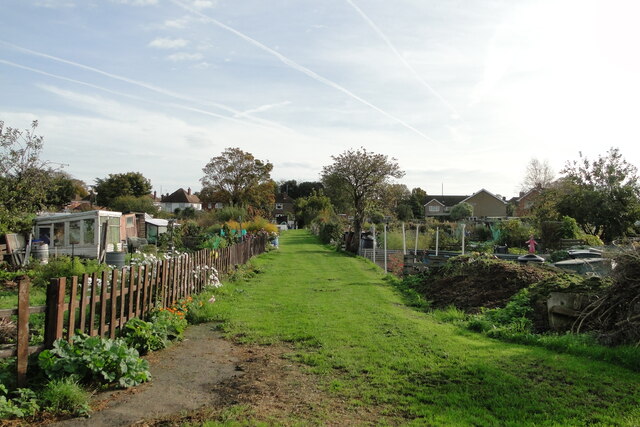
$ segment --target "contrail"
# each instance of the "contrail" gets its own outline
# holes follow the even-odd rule
[[[262,50],[274,56],[286,65],[310,77],[315,80],[333,88],[341,92],[391,119],[424,138],[433,142],[437,142],[436,141],[401,119],[387,112],[362,98],[340,85],[322,76],[290,59],[247,35],[210,17],[195,9],[176,0],[169,0],[174,4],[192,13],[197,15],[221,28],[226,30],[234,34]]]
[[[145,98],[109,89],[101,86],[78,80],[54,74],[48,72],[9,61],[0,59],[0,63],[57,79],[66,81],[81,85],[123,97],[147,103],[194,112],[218,118],[243,124],[247,123],[237,119],[212,112],[192,107],[186,106],[179,104],[155,101],[151,101]],[[273,129],[271,127],[256,123],[251,124],[268,129]]]
[[[210,105],[225,111],[235,114],[242,114],[242,111],[237,110],[222,104],[207,102],[189,97],[151,84],[121,76],[79,63],[43,53],[35,51],[1,40],[0,43],[6,45],[12,48],[32,55],[41,57],[73,66],[100,74],[113,79],[118,80],[147,89],[163,95],[194,103]],[[270,121],[253,117],[249,115],[244,115],[254,121],[269,124],[270,126],[293,131],[281,125]]]
[[[423,79],[415,69],[399,52],[388,38],[376,24],[351,0],[346,0],[347,3],[353,7],[356,11],[383,40],[391,50],[422,85],[424,86],[434,95],[458,118],[459,114],[456,109],[427,82]]]

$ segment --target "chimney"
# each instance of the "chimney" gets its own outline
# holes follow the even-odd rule
[[[191,188],[189,187],[187,191],[187,194],[190,195],[191,195]]]
[[[155,190],[153,193],[153,199],[156,200],[157,198],[157,193]]]

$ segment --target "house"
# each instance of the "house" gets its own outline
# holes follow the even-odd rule
[[[202,205],[199,198],[191,193],[191,187],[186,192],[184,189],[180,188],[172,194],[162,197],[160,203],[160,210],[174,213],[176,209],[184,210],[186,208],[190,207],[197,211],[202,210]]]
[[[275,207],[273,211],[273,217],[276,223],[280,224],[284,223],[289,224],[289,222],[294,220],[294,205],[295,201],[286,193],[281,193],[276,195],[275,202]]]
[[[86,212],[72,213],[54,213],[37,217],[35,221],[35,234],[36,238],[49,245],[49,254],[53,256],[60,255],[72,255],[90,258],[99,258],[100,254],[103,249],[109,252],[122,250],[121,222],[122,214],[118,212],[95,210]]]
[[[473,208],[473,216],[478,218],[503,217],[507,217],[507,202],[502,198],[484,189],[483,188],[470,196],[457,196],[453,195],[437,196],[427,196],[428,201],[424,206],[425,217],[445,217],[450,215],[450,210],[456,205],[463,202],[470,204]]]
[[[543,190],[542,188],[536,187],[526,192],[520,192],[519,197],[515,201],[515,208],[514,215],[518,217],[523,217],[530,216],[538,198],[542,194]]]

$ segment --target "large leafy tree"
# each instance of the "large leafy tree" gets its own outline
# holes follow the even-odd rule
[[[559,214],[574,218],[586,233],[601,237],[605,241],[610,241],[625,235],[630,228],[640,217],[640,186],[636,167],[625,160],[617,148],[612,148],[603,156],[599,156],[597,160],[591,161],[585,157],[577,161],[568,162],[562,172],[565,176],[567,182],[565,190],[559,197],[557,208]]]
[[[297,222],[299,227],[303,227],[311,225],[312,222],[319,217],[324,216],[324,217],[333,215],[334,212],[333,207],[329,198],[323,194],[322,190],[316,192],[314,191],[310,196],[297,198],[295,204],[295,210]]]
[[[143,197],[150,194],[152,187],[150,180],[146,178],[139,172],[126,172],[128,173],[111,174],[106,178],[98,178],[95,180],[96,184],[94,188],[97,194],[96,201],[98,205],[114,208],[114,202],[116,198],[123,196]]]
[[[273,164],[255,158],[251,153],[245,152],[238,148],[227,148],[221,155],[212,158],[203,169],[205,175],[201,180],[203,187],[203,192],[220,195],[227,199],[232,206],[248,206],[257,201],[262,205],[267,200],[273,200],[275,185],[269,175],[273,168]],[[267,195],[270,190],[271,196]]]
[[[452,220],[457,221],[462,219],[467,218],[473,215],[473,207],[470,203],[462,202],[457,204],[452,208],[450,212],[450,216]]]
[[[30,129],[22,130],[5,126],[4,122],[0,120],[0,232],[15,231],[22,231],[28,229],[30,225],[30,216],[46,206],[47,195],[51,183],[50,176],[54,171],[49,162],[45,161],[40,158],[44,138],[35,134],[38,122],[33,121]]]
[[[335,185],[339,187],[350,204],[353,214],[353,229],[354,233],[347,243],[347,249],[352,252],[357,252],[359,244],[359,237],[367,210],[374,204],[382,186],[389,183],[390,178],[400,178],[405,175],[394,158],[389,159],[386,155],[370,152],[363,147],[356,150],[350,149],[337,156],[332,156],[333,164],[323,167],[322,174],[322,181],[326,188]]]

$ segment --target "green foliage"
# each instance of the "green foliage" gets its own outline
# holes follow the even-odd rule
[[[122,195],[114,198],[111,203],[110,207],[116,211],[125,212],[144,212],[155,216],[158,212],[158,207],[154,205],[153,200],[147,195],[140,196],[126,195]]]
[[[131,318],[125,325],[122,332],[122,336],[128,346],[135,348],[142,355],[167,347],[167,339],[166,328],[164,326],[158,326],[156,323],[148,322],[138,318]]]
[[[463,311],[459,309],[454,306],[450,306],[444,309],[434,310],[431,314],[437,321],[445,323],[455,322],[462,321],[466,320],[467,314]]]
[[[103,206],[112,207],[117,198],[123,196],[132,196],[137,198],[148,195],[152,188],[150,180],[146,178],[139,172],[126,172],[128,173],[111,174],[106,178],[98,178],[95,180],[96,184],[94,188],[97,194],[97,204]]]
[[[323,222],[318,225],[319,235],[321,241],[326,244],[335,244],[341,241],[345,227],[343,223],[339,219],[335,219],[327,222]]]
[[[530,295],[528,289],[523,289],[514,295],[506,305],[504,308],[485,310],[483,313],[484,317],[495,326],[508,326],[517,324],[519,328],[523,324],[531,325],[530,321],[527,317],[532,311]]]
[[[46,207],[47,194],[52,188],[51,177],[54,172],[47,162],[40,159],[44,138],[34,134],[39,122],[33,121],[30,129],[22,131],[15,128],[5,127],[4,121],[0,120],[0,234],[11,232],[28,232],[36,212]]]
[[[68,414],[74,416],[89,416],[90,408],[89,404],[90,394],[86,391],[71,377],[50,380],[44,388],[41,393],[42,406],[47,410],[55,414]]]
[[[570,216],[576,219],[585,233],[602,237],[607,242],[626,235],[634,222],[640,219],[640,184],[636,166],[625,161],[617,148],[612,148],[603,156],[599,156],[597,160],[591,161],[586,158],[582,158],[578,161],[568,162],[562,171],[568,182],[568,191],[561,195],[556,208],[560,214]]]
[[[47,264],[37,265],[30,274],[32,276],[34,285],[47,286],[51,278],[65,277],[69,278],[73,276],[80,276],[83,274],[99,273],[108,268],[105,264],[101,264],[96,260],[88,259],[82,260],[78,257],[60,256],[50,259]]]
[[[232,206],[245,206],[252,205],[259,208],[263,208],[265,203],[270,205],[275,201],[274,191],[275,183],[271,182],[270,173],[273,168],[273,164],[256,159],[251,153],[245,152],[238,148],[226,148],[220,155],[212,158],[203,169],[204,175],[202,179],[203,191],[208,188],[211,192],[219,194],[225,199],[229,200]]]
[[[315,191],[309,196],[296,199],[295,208],[296,219],[299,227],[306,227],[311,225],[314,221],[320,217],[324,217],[331,216],[334,212],[334,211],[330,198],[325,195],[321,189],[320,191],[316,192]]]
[[[173,308],[158,310],[153,313],[150,318],[155,330],[170,340],[181,340],[188,325],[184,312],[188,312],[186,304],[183,310],[175,309]]]
[[[533,234],[533,226],[524,223],[518,219],[512,219],[510,220],[500,222],[498,226],[499,232],[499,236],[496,243],[500,245],[506,245],[510,247],[523,247],[531,234]]]
[[[228,206],[216,211],[215,212],[215,216],[217,221],[223,223],[232,220],[237,220],[240,218],[246,218],[248,217],[246,209],[236,206]]]
[[[115,383],[124,388],[137,385],[150,379],[147,361],[139,357],[139,353],[134,349],[128,346],[123,339],[107,339],[96,336],[92,337],[82,334],[73,336],[70,343],[65,340],[61,339],[55,341],[52,349],[41,352],[38,357],[39,365],[50,379],[57,379],[73,375],[83,382],[106,384]]]
[[[451,208],[450,216],[453,221],[457,221],[462,219],[467,218],[473,215],[473,206],[470,204],[465,202],[461,202]]]
[[[32,390],[25,388],[20,388],[15,391],[13,399],[8,397],[8,391],[5,385],[0,383],[0,419],[11,418],[20,418],[34,415],[40,408],[35,394]]]
[[[554,263],[565,260],[570,258],[568,251],[564,250],[558,250],[553,252],[552,252],[549,258],[549,262]]]
[[[333,164],[323,167],[322,174],[322,180],[325,187],[336,186],[342,190],[348,190],[343,194],[348,197],[348,201],[354,215],[353,225],[354,237],[347,244],[347,250],[356,254],[359,246],[359,238],[366,213],[375,205],[376,197],[384,186],[389,183],[389,178],[400,178],[404,176],[404,172],[400,168],[395,159],[389,159],[388,156],[367,151],[364,147],[356,150],[350,149],[337,156],[332,156]]]

